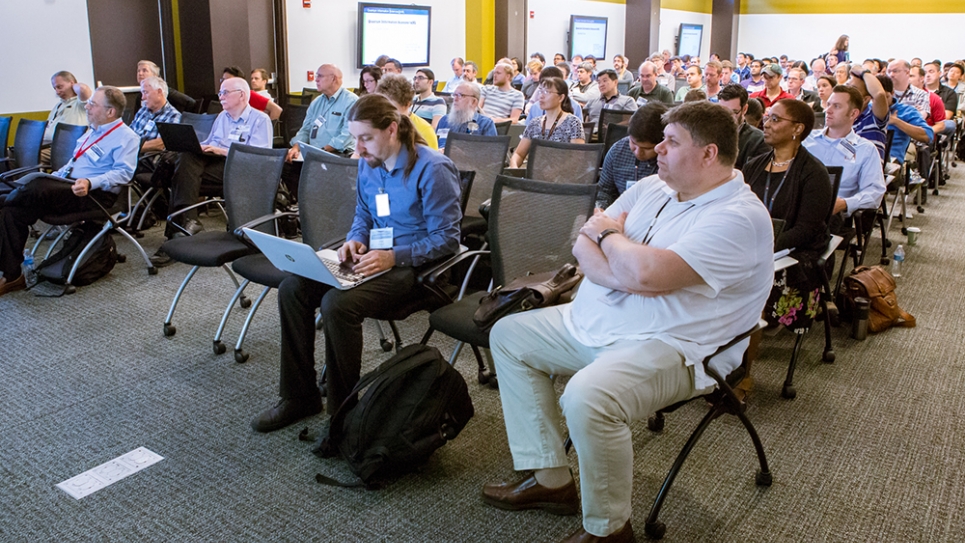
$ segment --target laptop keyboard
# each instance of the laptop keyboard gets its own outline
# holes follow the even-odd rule
[[[322,261],[335,277],[341,281],[352,283],[357,283],[366,277],[362,274],[354,273],[346,270],[339,262],[331,260],[327,258],[321,258]]]

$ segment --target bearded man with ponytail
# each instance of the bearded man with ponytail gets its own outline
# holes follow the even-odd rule
[[[280,402],[251,421],[254,431],[269,433],[322,411],[321,394],[317,384],[314,358],[315,330],[314,317],[316,308],[321,308],[325,341],[328,411],[332,415],[359,380],[363,340],[362,323],[365,318],[385,319],[392,309],[424,294],[417,287],[416,278],[421,270],[455,253],[459,246],[461,211],[459,205],[458,170],[448,158],[426,146],[411,122],[384,95],[370,94],[360,98],[348,112],[349,131],[356,140],[356,152],[361,158],[356,182],[358,195],[354,223],[338,253],[340,259],[357,273],[372,275],[388,270],[382,275],[349,290],[339,290],[300,276],[289,277],[277,288],[281,327],[281,349]]]

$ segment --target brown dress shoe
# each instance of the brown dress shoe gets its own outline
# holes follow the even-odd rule
[[[498,508],[512,511],[531,509],[541,509],[555,515],[576,515],[580,510],[580,503],[576,489],[575,480],[560,488],[548,488],[541,485],[536,481],[535,475],[531,475],[515,483],[487,484],[482,491],[482,498],[485,503]]]
[[[22,273],[18,278],[11,281],[4,281],[0,286],[0,296],[8,293],[17,291],[22,290],[26,288],[25,276]]]
[[[631,543],[636,541],[629,519],[626,524],[618,531],[603,537],[593,535],[588,533],[582,528],[572,534],[562,542],[564,543],[593,543],[597,542],[616,543]]]

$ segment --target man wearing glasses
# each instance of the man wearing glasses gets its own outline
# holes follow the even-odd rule
[[[25,279],[21,272],[24,248],[28,239],[28,227],[47,214],[60,215],[97,209],[97,202],[107,208],[113,205],[122,184],[130,180],[134,172],[140,139],[120,118],[126,105],[124,94],[115,87],[105,86],[97,89],[85,105],[90,128],[77,142],[68,164],[52,174],[40,173],[29,174],[20,180],[21,186],[7,195],[0,206],[0,295],[26,288]]]
[[[447,114],[447,107],[444,99],[435,95],[433,91],[435,86],[434,74],[431,69],[425,68],[418,69],[413,79],[413,86],[416,93],[411,107],[411,112],[430,123],[434,130],[437,129],[440,119]]]
[[[497,135],[494,123],[490,118],[479,113],[478,109],[480,90],[478,84],[464,81],[458,85],[452,95],[453,103],[451,112],[441,118],[436,129],[440,149],[445,149],[445,142],[449,133],[462,133],[485,136],[493,136]]]
[[[223,110],[214,121],[210,134],[201,144],[202,154],[186,152],[180,153],[178,165],[172,183],[172,191],[169,214],[192,205],[199,200],[202,183],[222,185],[224,169],[229,148],[235,143],[264,148],[270,148],[272,144],[272,125],[268,115],[249,106],[250,87],[245,79],[232,77],[224,80],[218,94]],[[195,209],[178,217],[180,223],[177,227],[169,221],[164,235],[169,239],[182,232],[193,234],[202,229]],[[172,260],[163,250],[159,249],[151,259],[154,265],[160,267],[170,264]]]

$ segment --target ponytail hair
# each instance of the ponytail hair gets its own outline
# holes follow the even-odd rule
[[[389,128],[394,121],[398,125],[397,137],[408,153],[408,159],[403,173],[406,177],[413,171],[418,158],[418,152],[417,145],[426,143],[409,118],[399,112],[389,99],[380,94],[366,94],[358,99],[348,112],[347,121],[352,122],[368,122],[374,129],[385,130]]]

